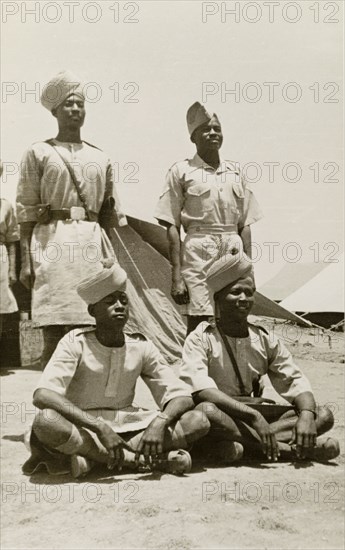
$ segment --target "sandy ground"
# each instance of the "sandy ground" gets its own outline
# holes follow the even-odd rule
[[[282,325],[273,328],[283,335],[304,371],[311,381],[319,404],[331,406],[335,416],[335,425],[330,434],[340,439],[342,455],[327,465],[307,462],[270,464],[249,462],[233,467],[216,467],[195,462],[191,474],[181,477],[159,473],[108,475],[106,471],[99,470],[80,481],[72,481],[69,476],[54,477],[41,473],[28,477],[22,475],[21,466],[28,456],[22,440],[25,427],[32,419],[34,412],[31,402],[32,390],[40,374],[38,370],[23,368],[15,370],[2,370],[1,387],[3,404],[2,413],[2,548],[7,549],[21,548],[46,549],[130,548],[143,549],[223,549],[256,548],[309,549],[313,548],[344,549],[344,467],[343,334],[334,335],[331,342],[309,330],[304,330],[297,335]],[[137,402],[147,406],[151,402],[146,389],[138,385]]]

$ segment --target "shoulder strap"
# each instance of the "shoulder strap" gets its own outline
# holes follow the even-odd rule
[[[217,324],[217,327],[221,336],[228,354],[234,369],[240,387],[241,395],[245,396],[246,392],[245,387],[243,381],[237,362],[234,354],[230,344],[224,332],[220,326],[221,325]]]
[[[87,144],[85,145],[89,145],[89,146],[94,148],[102,152],[103,152],[103,150],[93,144],[90,143],[84,140],[83,139],[83,143]]]
[[[64,163],[68,170],[71,177],[73,183],[75,187],[79,198],[85,210],[86,218],[90,220],[89,209],[86,200],[85,194],[80,190],[79,184],[72,169],[72,168],[68,162],[61,154],[58,150],[53,140],[49,139],[45,141],[47,143],[52,147],[53,147],[56,152],[60,157]]]

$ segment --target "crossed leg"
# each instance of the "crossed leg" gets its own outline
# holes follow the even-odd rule
[[[214,403],[204,402],[197,405],[195,410],[200,410],[206,417],[210,421],[211,427],[210,431],[205,441],[205,445],[211,446],[212,441],[233,441],[241,443],[245,449],[255,455],[262,456],[262,449],[260,437],[252,427],[240,420],[234,419],[219,409]],[[266,418],[272,428],[278,442],[279,449],[284,452],[291,452],[291,447],[287,443],[291,440],[292,432],[298,418],[294,410],[286,411],[286,407],[282,408],[284,412],[274,420]],[[334,423],[334,419],[331,411],[326,407],[317,407],[316,426],[318,436],[325,433],[331,429]]]
[[[108,453],[95,434],[84,428],[79,428],[53,409],[44,409],[36,416],[33,426],[33,432],[41,443],[46,447],[54,450],[65,455],[80,455],[100,463],[107,463],[109,458]],[[176,449],[188,449],[194,441],[206,435],[210,427],[210,423],[200,411],[193,410],[185,413],[172,427],[167,430],[164,442],[164,452]],[[124,466],[131,467],[135,466],[135,452],[138,446],[144,430],[119,434],[132,450],[124,449]]]

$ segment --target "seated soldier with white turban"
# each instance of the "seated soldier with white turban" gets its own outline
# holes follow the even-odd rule
[[[175,163],[167,173],[165,184],[156,209],[155,216],[161,225],[166,226],[172,267],[172,285],[171,294],[176,303],[182,305],[187,316],[187,334],[203,320],[208,320],[213,314],[213,300],[206,283],[206,275],[210,266],[217,256],[225,254],[234,248],[245,251],[251,257],[251,225],[261,218],[261,213],[254,195],[248,185],[238,163],[222,159],[219,152],[223,142],[222,126],[217,115],[207,111],[204,105],[196,101],[187,111],[187,123],[190,139],[195,144],[196,152],[193,158]],[[182,243],[180,235],[182,226],[187,235]]]
[[[40,378],[34,394],[33,404],[41,410],[35,418],[30,439],[31,457],[23,466],[24,473],[31,474],[39,465],[45,464],[49,472],[62,473],[71,470],[73,476],[78,477],[88,472],[95,463],[106,463],[110,469],[116,467],[119,471],[123,466],[134,468],[141,464],[173,473],[184,473],[191,469],[191,459],[187,450],[195,440],[208,433],[209,424],[200,411],[192,410],[194,406],[188,386],[179,379],[165,362],[154,345],[141,334],[129,334],[123,331],[128,315],[128,298],[126,292],[126,273],[117,263],[110,267],[102,267],[82,281],[76,289],[88,306],[89,313],[95,318],[96,327],[75,329],[63,337]],[[160,410],[144,410],[133,405],[136,383],[140,376],[150,390]]]
[[[56,119],[58,126],[57,138],[35,142],[25,153],[22,160],[17,195],[17,214],[20,227],[20,237],[22,254],[20,280],[27,288],[32,289],[32,318],[36,326],[43,328],[44,346],[42,364],[44,368],[61,337],[73,327],[94,324],[94,320],[89,315],[85,304],[76,292],[76,284],[97,260],[114,255],[111,244],[105,231],[107,225],[105,213],[114,214],[112,224],[121,226],[127,223],[121,209],[114,185],[113,170],[108,157],[102,150],[80,139],[85,117],[85,98],[81,79],[69,71],[63,71],[52,79],[43,89],[41,103]]]
[[[208,273],[207,281],[215,301],[215,324],[203,322],[188,336],[184,345],[181,378],[189,384],[197,407],[203,410],[211,423],[211,429],[204,442],[215,456],[229,463],[239,460],[245,453],[275,461],[283,455],[299,459],[305,458],[326,461],[339,455],[339,443],[332,438],[316,438],[333,427],[333,416],[329,408],[317,406],[309,383],[282,342],[277,339],[263,328],[249,323],[247,319],[254,302],[255,287],[251,260],[245,255],[237,253],[233,255],[229,254],[214,262]],[[261,378],[267,373],[273,387],[288,403],[280,405],[264,398],[254,397]]]

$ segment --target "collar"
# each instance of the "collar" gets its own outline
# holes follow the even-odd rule
[[[202,168],[208,171],[216,172],[214,173],[219,174],[226,172],[233,172],[238,175],[240,172],[238,164],[234,162],[225,160],[220,156],[220,164],[216,170],[211,166],[204,161],[196,152],[194,156],[190,161],[190,173],[198,169]]]

